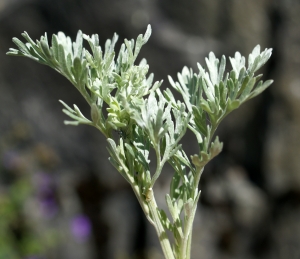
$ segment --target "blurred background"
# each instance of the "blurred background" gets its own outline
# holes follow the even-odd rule
[[[75,104],[89,117],[89,108],[80,95],[68,81],[57,73],[28,59],[5,56],[10,47],[15,47],[11,41],[12,37],[21,38],[22,31],[27,31],[34,40],[46,32],[49,36],[61,30],[74,39],[79,28],[88,35],[95,33],[99,34],[101,45],[116,32],[120,35],[117,50],[125,37],[130,39],[145,31],[147,24],[152,24],[153,34],[139,56],[147,59],[156,80],[164,79],[163,88],[169,87],[167,75],[174,77],[186,65],[197,71],[196,63],[205,64],[204,59],[211,50],[220,58],[222,54],[233,56],[236,50],[247,56],[257,44],[274,49],[273,56],[261,71],[264,75],[263,79],[274,79],[275,83],[261,95],[231,114],[220,126],[218,134],[224,143],[224,151],[206,167],[200,183],[202,194],[195,221],[193,234],[192,259],[300,259],[300,253],[300,84],[300,18],[300,2],[295,0],[255,0],[251,1],[231,0],[121,0],[0,0],[0,259],[162,259],[161,250],[152,226],[147,222],[129,186],[108,162],[105,139],[96,129],[87,126],[73,127],[64,125],[62,121],[68,118],[61,112],[60,99],[70,105]],[[158,203],[164,208],[164,196],[168,189],[171,171],[167,170],[155,189]],[[196,151],[195,139],[188,135],[182,144],[189,155]]]

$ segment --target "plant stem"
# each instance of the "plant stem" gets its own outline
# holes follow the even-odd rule
[[[189,215],[189,216],[186,220],[185,218],[184,235],[181,246],[180,247],[180,259],[190,259],[190,257],[187,257],[187,254],[190,254],[190,251],[187,250],[191,247],[189,247],[189,242],[191,238],[192,231],[191,231],[194,218],[193,215]]]
[[[189,219],[184,219],[184,228],[183,239],[182,237],[179,249],[179,259],[186,259],[186,250],[188,238],[186,231],[186,221]]]
[[[180,259],[190,259],[191,249],[192,234],[193,226],[197,205],[196,204],[195,210],[186,217],[184,221],[184,233],[181,245],[180,246]],[[204,168],[196,168],[196,176],[194,180],[194,192],[198,190],[198,186],[200,179],[201,174]],[[197,204],[198,200],[197,198],[193,201]],[[193,193],[194,198],[196,194],[196,193]]]
[[[146,198],[148,203],[149,209],[151,213],[154,224],[153,224],[155,228],[161,245],[164,255],[166,259],[175,259],[169,240],[166,232],[161,222],[156,202],[154,197],[152,188],[149,188],[147,192],[147,196]]]
[[[143,197],[143,196],[140,191],[138,186],[137,185],[133,183],[134,184],[131,184],[133,190],[137,198],[139,203],[140,203],[141,207],[142,208],[145,215],[149,222],[153,225],[155,224],[153,220],[151,219],[150,214],[149,208],[146,203],[144,198]]]
[[[187,247],[186,255],[186,259],[190,259],[191,255],[191,249],[192,237],[192,233],[193,229],[192,227],[189,235],[189,237]]]

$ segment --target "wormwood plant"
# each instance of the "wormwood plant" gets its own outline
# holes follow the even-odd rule
[[[42,64],[50,66],[69,80],[83,96],[91,108],[91,119],[86,118],[75,104],[72,108],[60,100],[64,107],[63,112],[74,120],[64,122],[71,125],[86,124],[96,127],[106,138],[110,161],[131,186],[147,218],[156,230],[165,258],[170,259],[189,259],[191,251],[192,228],[200,193],[198,186],[201,175],[206,164],[221,152],[223,145],[217,137],[213,140],[214,134],[221,121],[231,112],[236,109],[243,103],[261,93],[271,84],[273,80],[260,81],[261,76],[254,73],[261,68],[271,56],[271,48],[260,52],[260,45],[256,46],[248,58],[247,66],[244,58],[238,51],[230,60],[232,71],[225,73],[226,60],[223,55],[219,61],[212,52],[205,60],[208,72],[198,63],[199,72],[195,73],[186,67],[178,75],[178,83],[169,76],[170,85],[182,95],[183,101],[176,100],[169,88],[162,92],[160,88],[162,81],[153,83],[153,74],[147,75],[149,68],[145,59],[138,64],[134,64],[142,47],[148,40],[152,31],[149,24],[144,35],[139,35],[135,41],[125,39],[117,55],[114,49],[118,37],[115,33],[112,39],[106,41],[104,50],[100,47],[98,34],[88,36],[79,31],[75,43],[62,32],[52,36],[50,48],[46,34],[35,42],[24,32],[25,43],[14,37],[13,41],[19,49],[11,48],[7,54],[28,57]],[[153,191],[153,188],[167,161],[173,167],[174,173],[166,201],[172,219],[168,218],[166,212],[158,208]],[[188,129],[196,136],[199,148],[198,153],[188,158],[180,142]],[[150,150],[156,154],[156,168],[154,172],[149,171],[149,154]],[[90,51],[83,47],[83,39],[89,43]]]

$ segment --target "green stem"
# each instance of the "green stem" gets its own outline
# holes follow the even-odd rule
[[[148,220],[152,225],[154,225],[154,221],[151,219],[150,214],[149,208],[145,201],[144,197],[143,196],[140,191],[139,187],[135,183],[131,183],[132,188],[140,204],[142,209],[143,209],[144,213]]]
[[[151,213],[154,224],[153,224],[156,230],[164,255],[166,259],[175,259],[169,240],[166,232],[161,222],[156,202],[154,197],[152,188],[149,188],[146,195],[146,199]]]
[[[180,259],[190,259],[191,252],[191,248],[192,234],[193,224],[195,217],[197,206],[197,204],[199,197],[198,195],[197,198],[194,200],[193,209],[192,209],[187,217],[184,222],[184,233],[182,241],[180,245],[180,250],[179,248],[180,254]]]
[[[186,259],[190,259],[191,255],[191,248],[192,236],[192,232],[193,228],[192,227],[190,233],[187,246]]]
[[[184,233],[182,241],[180,247],[180,259],[190,259],[191,251],[192,232],[194,219],[195,218],[196,210],[197,205],[196,204],[195,210],[188,215],[186,215],[186,217],[184,221]],[[201,174],[204,168],[196,168],[196,172],[194,182],[194,190],[193,197],[195,197],[196,191],[197,189],[198,191],[198,186],[200,179]],[[194,202],[198,203],[198,201],[197,197]]]
[[[189,245],[188,245],[191,238],[192,231],[191,231],[194,219],[193,215],[189,215],[187,219],[185,221],[184,231],[184,235],[181,246],[180,247],[180,259],[190,259],[190,257],[187,257],[187,254],[190,254],[190,251],[188,251]]]
[[[193,193],[194,191],[193,195],[195,196],[195,192],[198,187],[202,173],[204,169],[204,167],[201,168],[197,167],[196,166],[196,171],[194,181],[194,186]]]

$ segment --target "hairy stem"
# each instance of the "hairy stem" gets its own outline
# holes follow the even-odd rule
[[[147,196],[146,197],[151,214],[154,222],[154,226],[156,230],[164,255],[166,259],[175,259],[169,240],[166,232],[161,222],[159,214],[157,205],[154,197],[152,188],[149,188],[147,192]]]
[[[131,184],[133,190],[140,204],[142,209],[143,209],[145,215],[149,222],[153,225],[155,225],[154,221],[151,218],[149,208],[146,203],[144,197],[143,199],[143,195],[142,195],[138,186],[139,185],[137,185],[133,183],[134,184]]]

